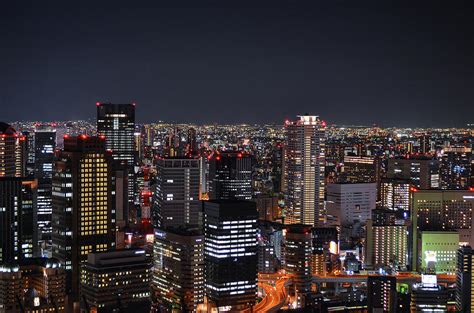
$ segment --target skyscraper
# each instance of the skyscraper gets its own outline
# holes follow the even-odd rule
[[[88,253],[106,251],[115,246],[115,212],[113,206],[114,177],[112,167],[112,156],[106,151],[104,138],[81,135],[77,137],[65,137],[64,142],[64,150],[59,153],[54,167],[53,180],[52,255],[59,260],[66,270],[68,285],[68,291],[78,296],[79,284],[80,264],[86,261]]]
[[[420,157],[400,158],[388,159],[387,177],[393,179],[400,179],[409,180],[413,186],[419,189],[435,189],[439,188],[439,162],[429,157],[422,156]]]
[[[284,253],[284,268],[292,276],[293,283],[290,289],[290,295],[295,306],[299,308],[304,307],[307,300],[307,297],[311,290],[311,284],[312,270],[311,266],[312,254],[312,237],[311,226],[300,224],[289,225],[284,236],[284,245],[283,249]]]
[[[257,214],[255,203],[247,201],[227,200],[212,200],[203,202],[204,207],[205,257],[206,292],[208,298],[211,303],[221,310],[227,307],[236,310],[248,309],[255,304],[257,288]]]
[[[55,148],[56,146],[56,131],[51,129],[37,129],[34,134],[35,140],[34,144],[35,150],[34,175],[38,182],[36,220],[38,227],[38,235],[39,253],[46,256],[51,244],[51,234],[52,230],[51,226],[52,206],[52,177]]]
[[[134,139],[135,141],[135,104],[123,104],[101,103],[97,103],[97,132],[99,136],[105,136],[106,145],[106,149],[111,151],[114,160],[118,161],[126,166],[128,170],[128,192],[130,205],[134,204],[137,194],[135,173],[136,153]]]
[[[440,171],[441,189],[452,190],[469,189],[471,176],[472,164],[472,148],[463,146],[453,146],[451,147],[445,147],[442,152],[439,158],[440,160]]]
[[[166,158],[158,160],[156,189],[152,214],[154,227],[164,229],[168,227],[176,227],[188,225],[198,226],[202,224],[201,204],[199,198],[199,191],[200,175],[199,160],[190,158],[179,158]]]
[[[199,304],[204,303],[204,289],[205,285],[204,276],[204,236],[200,230],[179,228],[165,230],[155,229],[154,252],[154,262],[152,286],[152,299],[155,310],[159,312],[159,307],[172,308],[177,308],[181,311],[186,312],[195,312]]]
[[[12,127],[6,123],[0,122],[0,177],[6,176],[9,177],[24,177],[26,169],[26,139]]]
[[[470,246],[464,246],[458,249],[457,255],[456,278],[456,309],[460,312],[474,312],[474,287],[473,283],[474,263],[473,261],[474,257],[474,252]]]
[[[252,156],[241,151],[224,151],[212,155],[209,161],[209,199],[226,200],[252,200]]]
[[[15,264],[25,258],[29,258],[33,257],[33,252],[36,247],[34,219],[34,213],[37,184],[35,180],[18,177],[0,177],[0,264]]]
[[[287,199],[287,211],[285,223],[301,223],[315,226],[324,223],[325,219],[324,204],[325,180],[324,181],[325,167],[325,122],[321,121],[318,116],[313,116],[306,115],[302,116],[298,116],[295,121],[288,121],[285,123],[286,133],[286,138],[284,158],[285,163],[284,170],[285,184]]]
[[[368,302],[367,304],[369,313],[373,313],[377,312],[384,313],[389,313],[396,312],[397,300],[396,277],[392,276],[369,276],[367,284],[368,292]]]
[[[409,211],[410,206],[411,184],[411,180],[395,179],[387,178],[381,180],[381,204],[383,208],[387,208],[392,210],[396,210],[401,209],[405,211]]]

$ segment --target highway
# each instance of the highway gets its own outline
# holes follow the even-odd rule
[[[280,308],[286,304],[286,300],[287,296],[285,283],[289,280],[283,277],[276,280],[275,286],[270,285],[272,284],[261,282],[263,283],[259,283],[262,288],[264,288],[266,296],[262,300],[262,301],[253,307],[253,312],[277,312]]]

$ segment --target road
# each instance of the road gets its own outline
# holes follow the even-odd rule
[[[267,283],[260,283],[260,286],[264,288],[266,296],[262,300],[262,301],[253,307],[253,312],[277,312],[281,307],[285,305],[287,296],[285,284],[289,279],[282,277],[284,278],[279,278],[276,282],[275,287]]]

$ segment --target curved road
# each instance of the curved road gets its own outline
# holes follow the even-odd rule
[[[288,279],[282,278],[276,281],[275,287],[267,283],[261,283],[261,286],[264,288],[266,295],[261,302],[254,306],[252,312],[277,312],[281,307],[285,305],[287,296],[286,293],[285,283]]]

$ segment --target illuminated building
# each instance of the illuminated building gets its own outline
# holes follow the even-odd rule
[[[397,312],[397,300],[396,277],[392,276],[368,276],[367,286],[368,290],[367,294],[368,298],[367,308],[369,313],[390,313]]]
[[[123,104],[97,103],[97,132],[99,136],[105,136],[106,145],[106,149],[111,151],[114,160],[118,161],[126,166],[128,171],[128,194],[130,207],[134,204],[136,196],[136,185],[135,170],[136,156],[134,139],[135,127],[135,104]]]
[[[458,312],[474,312],[474,286],[473,282],[474,264],[474,252],[470,246],[464,246],[460,247],[457,253],[456,282],[456,308]]]
[[[371,218],[371,213],[376,207],[376,195],[377,197],[376,183],[340,183],[336,184],[327,184],[327,206],[329,210],[337,212],[342,225],[351,225],[358,221],[364,224],[367,220]]]
[[[405,211],[409,211],[410,205],[410,192],[411,184],[410,180],[392,179],[382,179],[381,184],[381,207],[395,210],[400,209]]]
[[[56,131],[49,129],[37,129],[34,134],[35,159],[34,164],[34,177],[38,180],[36,220],[38,227],[38,236],[39,254],[47,256],[47,252],[51,246],[51,234],[52,230],[51,226],[52,208],[52,179],[54,156],[56,145]]]
[[[471,234],[473,219],[474,192],[468,190],[464,191],[460,190],[456,191],[452,190],[419,190],[412,193],[411,205],[412,241],[412,267],[417,269],[419,252],[418,251],[420,236],[418,232],[423,231],[456,231],[460,232],[465,231]],[[462,238],[460,241],[466,241]]]
[[[265,222],[259,219],[258,228],[258,253],[257,251],[258,259],[258,273],[273,273],[277,271],[280,267],[282,258],[282,252],[283,232],[280,223],[275,223]]]
[[[461,146],[455,146],[451,147],[445,147],[442,152],[439,158],[440,160],[440,171],[441,189],[452,190],[461,189],[469,189],[470,185],[472,166],[472,148]]]
[[[230,309],[235,310],[247,309],[255,304],[257,289],[257,214],[255,203],[247,201],[227,200],[212,200],[203,202],[204,210],[205,254],[205,289],[208,300],[221,311]]]
[[[257,195],[254,200],[256,203],[259,214],[259,219],[262,220],[274,222],[281,219],[281,212],[282,210],[278,196],[264,195]]]
[[[27,157],[26,144],[26,139],[21,134],[17,133],[15,129],[6,123],[0,122],[0,177],[24,177],[26,170],[26,161]]]
[[[23,259],[33,257],[34,250],[36,247],[34,220],[35,201],[37,185],[36,181],[31,179],[16,177],[0,177],[0,264],[9,264],[18,262]]]
[[[196,135],[196,131],[194,128],[190,128],[188,129],[187,138],[187,145],[186,150],[187,155],[192,156],[198,155],[199,154],[197,140]]]
[[[371,183],[375,182],[378,184],[380,178],[381,164],[379,157],[367,156],[344,156],[343,163],[343,173],[339,176],[342,176],[337,180],[341,182],[356,183]]]
[[[396,269],[403,269],[407,267],[408,263],[408,227],[404,225],[374,225],[371,219],[367,222],[366,245],[366,257],[365,261],[367,265],[384,266],[390,266]]]
[[[439,162],[430,158],[424,157],[418,157],[414,158],[410,158],[404,159],[405,158],[388,159],[387,178],[410,180],[413,186],[419,189],[435,189],[439,188],[439,182],[440,178],[439,173]]]
[[[87,312],[143,312],[149,308],[151,265],[146,257],[145,250],[137,249],[121,250],[109,252],[89,253],[86,261],[81,268],[81,295],[84,300],[84,305]]]
[[[175,229],[159,230],[155,230],[154,249],[154,262],[152,284],[152,295],[153,307],[155,312],[160,312],[160,308],[175,309],[185,312],[196,312],[198,305],[204,302],[204,236],[197,230],[188,230],[176,228]]]
[[[57,260],[45,258],[35,258],[22,261],[20,265],[20,269],[22,277],[22,289],[27,291],[21,296],[24,311],[33,313],[42,312],[65,312],[66,286],[66,277],[65,270]]]
[[[450,275],[454,275],[456,268],[456,258],[459,245],[459,235],[457,232],[437,231],[420,231],[421,240],[418,241],[421,246],[417,251],[420,251],[419,260],[419,271],[424,272],[445,273]]]
[[[312,239],[311,226],[300,224],[287,225],[286,232],[284,236],[284,268],[288,274],[292,277],[292,286],[290,286],[289,293],[292,299],[294,307],[300,308],[305,306],[311,289],[311,284],[312,270],[311,266],[312,260]]]
[[[20,307],[21,303],[17,300],[21,294],[23,285],[22,287],[21,273],[17,265],[11,266],[2,264],[0,267],[0,313],[15,313],[20,312]]]
[[[284,185],[287,198],[287,211],[285,221],[286,224],[300,223],[315,226],[324,224],[325,220],[324,204],[325,182],[325,122],[321,121],[318,116],[313,116],[305,115],[303,116],[298,116],[296,121],[288,121],[285,123],[286,135],[286,140],[284,150],[284,177],[285,181]]]
[[[432,274],[422,274],[422,282],[413,286],[411,294],[411,301],[410,308],[411,312],[447,312],[447,306],[449,298],[449,290],[442,286],[437,284],[437,276]]]
[[[158,160],[157,167],[157,174],[156,191],[154,197],[154,204],[152,214],[154,227],[163,229],[169,227],[177,227],[187,225],[197,226],[202,224],[201,203],[199,199],[200,170],[199,165],[199,160],[190,158],[166,158]]]
[[[88,253],[103,252],[115,247],[115,212],[113,207],[114,175],[112,168],[112,158],[105,148],[104,138],[81,135],[77,137],[65,136],[64,141],[64,150],[59,153],[55,162],[53,177],[52,255],[60,261],[67,274],[67,290],[74,295],[78,295],[79,287],[80,265],[86,261]]]
[[[209,161],[209,198],[219,200],[252,200],[252,157],[247,153],[236,151],[224,151],[212,155]]]

